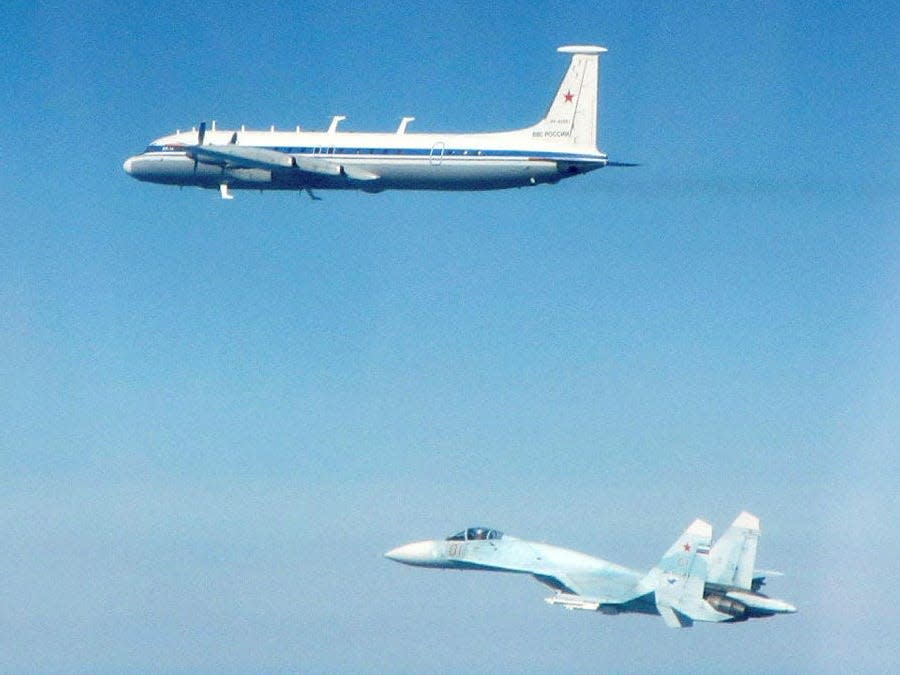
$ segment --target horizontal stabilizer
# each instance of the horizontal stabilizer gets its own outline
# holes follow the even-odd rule
[[[659,612],[667,626],[674,628],[691,627],[693,624],[693,620],[689,617],[675,610],[671,607],[663,605],[658,607]]]
[[[561,53],[582,54],[598,54],[605,53],[609,50],[603,46],[587,45],[566,45],[558,48],[557,51]]]

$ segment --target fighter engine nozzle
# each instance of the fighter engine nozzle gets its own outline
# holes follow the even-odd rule
[[[737,600],[750,607],[759,610],[775,613],[795,613],[798,611],[796,606],[783,600],[753,593],[749,593],[740,591],[730,591],[725,595],[729,598]]]

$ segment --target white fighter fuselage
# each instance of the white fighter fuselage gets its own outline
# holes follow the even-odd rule
[[[564,178],[608,166],[608,156],[597,149],[597,113],[599,94],[599,56],[605,48],[589,46],[560,47],[560,51],[572,54],[570,66],[545,117],[532,127],[506,132],[462,134],[442,133],[407,133],[407,127],[413,118],[405,118],[394,133],[338,132],[342,116],[335,117],[327,131],[220,129],[205,126],[155,139],[144,152],[125,160],[124,170],[138,180],[163,184],[219,189],[224,197],[230,197],[229,189],[357,189],[375,193],[387,189],[484,190],[554,183]]]

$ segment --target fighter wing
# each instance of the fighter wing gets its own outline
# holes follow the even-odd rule
[[[639,584],[641,579],[640,573],[612,563],[606,563],[602,566],[588,571],[561,571],[552,575],[548,574],[533,574],[537,580],[557,591],[556,595],[545,600],[550,604],[562,604],[570,608],[597,610],[600,605],[619,605],[632,600],[642,594]]]
[[[755,516],[745,511],[740,514],[728,529],[715,543],[710,550],[707,582],[749,590],[761,584],[761,580],[755,583],[754,567],[760,530],[760,520]]]

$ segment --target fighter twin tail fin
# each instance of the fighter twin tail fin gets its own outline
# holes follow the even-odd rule
[[[712,526],[706,521],[697,518],[669,549],[660,561],[647,575],[646,580],[654,590],[656,607],[666,624],[672,627],[690,627],[694,620],[717,621],[727,618],[714,610],[703,599],[708,569],[708,561],[712,536]]]
[[[748,590],[752,588],[755,563],[760,532],[760,522],[758,517],[745,511],[739,515],[728,529],[712,546],[709,557],[709,570],[707,580],[712,583]]]
[[[793,604],[755,592],[763,579],[755,575],[754,568],[760,529],[759,519],[748,512],[742,512],[715,544],[711,547],[712,529],[709,523],[699,519],[695,520],[644,579],[643,584],[653,592],[657,610],[667,624],[672,627],[688,627],[695,621],[718,622],[744,621],[752,617],[761,617],[798,611]]]

